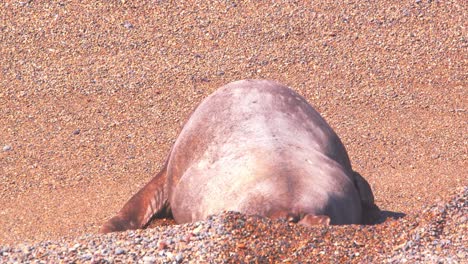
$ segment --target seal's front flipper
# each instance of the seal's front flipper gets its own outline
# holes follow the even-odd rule
[[[134,229],[143,228],[155,214],[159,214],[162,216],[168,215],[169,208],[167,194],[165,189],[167,166],[167,162],[157,176],[155,177],[134,195],[124,206],[117,215],[112,218],[102,226],[99,232],[102,233],[106,233],[120,231],[124,231],[130,229]]]
[[[297,223],[309,227],[319,225],[323,225],[328,226],[330,223],[330,217],[325,215],[313,215],[307,214],[309,215],[306,215]]]

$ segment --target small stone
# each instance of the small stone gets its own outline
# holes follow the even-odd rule
[[[161,250],[166,249],[168,245],[166,241],[161,240],[161,241],[158,242],[158,249]]]
[[[186,242],[190,242],[192,240],[192,236],[194,236],[190,233],[191,234],[187,234],[184,238],[185,243]]]
[[[143,263],[148,264],[152,264],[156,262],[156,258],[153,256],[145,256],[142,258],[143,262]]]
[[[178,263],[182,262],[183,258],[183,254],[182,253],[178,253],[175,258],[176,262]]]
[[[133,24],[129,23],[131,22],[125,21],[123,24],[124,27],[128,29],[132,29],[134,27]]]
[[[86,254],[82,256],[81,255],[81,259],[85,261],[88,261],[92,259],[92,255],[90,254]]]
[[[6,145],[3,147],[3,151],[6,152],[12,150],[12,146],[10,145]]]
[[[21,249],[24,255],[25,253],[26,255],[30,253],[30,249],[29,246],[23,245]]]
[[[116,248],[115,250],[115,254],[118,255],[124,254],[125,252],[126,251],[121,248]]]
[[[199,234],[203,227],[204,226],[200,225],[198,227],[193,230],[192,229],[192,234],[196,235]]]
[[[245,249],[246,247],[246,245],[244,243],[240,243],[236,246],[241,249]]]
[[[76,135],[80,134],[81,130],[79,129],[74,130],[72,133],[74,134],[72,135]]]
[[[187,243],[183,241],[178,242],[178,246],[177,244],[178,248],[183,248],[187,247]]]
[[[81,245],[79,243],[75,243],[77,244],[74,244],[72,248],[69,249],[69,251],[76,251]]]

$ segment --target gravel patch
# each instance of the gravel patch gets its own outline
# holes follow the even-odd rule
[[[276,263],[303,263],[307,262],[344,263],[465,263],[468,251],[467,244],[468,186],[451,199],[426,208],[417,214],[398,219],[387,219],[384,223],[371,226],[338,226],[307,228],[284,221],[273,221],[269,219],[229,212],[209,217],[207,220],[194,223],[103,235],[88,235],[69,240],[45,241],[38,243],[13,246],[0,246],[0,259],[1,263],[30,262],[36,263],[65,262],[108,263]]]

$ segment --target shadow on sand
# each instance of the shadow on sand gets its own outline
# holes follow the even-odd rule
[[[399,219],[405,217],[406,215],[405,213],[388,211],[382,210],[380,212],[380,216],[377,221],[376,221],[372,224],[379,224],[383,223],[388,220],[393,219]]]

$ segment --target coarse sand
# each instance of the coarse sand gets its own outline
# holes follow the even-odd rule
[[[0,245],[15,245],[81,237],[96,239],[99,226],[116,213],[128,199],[158,172],[184,121],[201,100],[223,84],[240,79],[274,79],[291,87],[305,97],[325,118],[341,138],[348,151],[354,169],[366,178],[372,186],[377,204],[389,216],[384,224],[367,227],[330,227],[327,232],[339,232],[338,238],[348,241],[361,232],[371,241],[359,240],[357,247],[366,247],[366,254],[387,254],[389,260],[399,262],[403,257],[388,250],[368,250],[374,243],[373,239],[384,239],[392,224],[406,238],[414,239],[413,227],[419,223],[418,216],[431,217],[429,208],[448,208],[451,200],[460,205],[454,214],[466,213],[467,159],[467,106],[468,100],[467,5],[465,1],[313,1],[309,4],[298,1],[188,1],[181,3],[170,1],[7,1],[0,2]],[[226,228],[235,226],[235,221],[259,221],[263,224],[304,232],[302,228],[231,213],[214,217],[214,222],[227,221]],[[457,224],[451,227],[462,241],[454,259],[464,259],[466,255],[466,217],[452,218],[439,213],[433,215]],[[234,255],[244,261],[287,261],[286,251],[275,251],[275,258],[253,258],[260,250],[251,250],[249,254]],[[278,238],[281,232],[273,232],[270,239],[259,235],[255,242],[271,246],[266,240],[293,242]],[[160,236],[180,227],[171,225],[144,231]],[[327,256],[339,248],[334,241],[327,244],[331,251],[316,251]],[[175,261],[190,261],[189,256],[181,254]],[[413,245],[388,246],[397,251]],[[235,248],[248,250],[248,241]],[[346,262],[354,259],[339,252]],[[95,256],[86,256],[81,261],[95,260]],[[112,254],[125,255],[122,251],[115,249]],[[138,230],[131,235],[148,234]],[[368,259],[354,258],[357,262]]]

